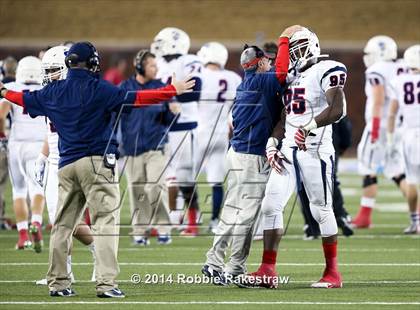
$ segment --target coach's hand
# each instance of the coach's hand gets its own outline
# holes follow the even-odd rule
[[[191,76],[187,76],[187,77],[180,81],[177,81],[176,79],[175,72],[172,76],[172,81],[171,83],[175,88],[178,96],[184,93],[188,93],[193,91],[193,87],[195,86],[195,80],[193,80]]]
[[[306,148],[305,142],[309,132],[302,127],[299,127],[294,136],[295,143],[296,143],[299,149],[304,151],[308,150]]]
[[[299,25],[294,25],[285,29],[281,35],[279,36],[282,37],[287,37],[289,38],[296,32],[303,29],[303,27]]]

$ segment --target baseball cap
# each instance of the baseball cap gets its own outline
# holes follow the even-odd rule
[[[265,57],[271,59],[272,55],[265,53],[262,49],[255,45],[249,46],[245,43],[244,49],[241,55],[240,60],[241,65],[244,70],[247,71],[255,70],[257,67],[258,62],[261,58]]]

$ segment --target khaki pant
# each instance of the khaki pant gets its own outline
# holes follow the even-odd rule
[[[119,233],[120,201],[119,186],[117,182],[118,178],[111,169],[104,167],[101,155],[82,158],[59,169],[59,201],[55,221],[51,233],[49,259],[49,269],[47,275],[49,290],[61,290],[70,287],[71,283],[66,266],[66,261],[72,241],[72,236],[76,227],[80,222],[86,207],[89,208],[95,245],[96,289],[98,294],[117,287],[115,280],[119,273],[119,268],[117,258]]]
[[[133,236],[144,236],[152,226],[150,225],[156,225],[159,234],[169,234],[171,229],[169,216],[168,197],[167,188],[165,184],[166,173],[166,167],[168,160],[162,151],[150,151],[138,156],[129,156],[127,160],[126,171],[130,201],[133,231]]]
[[[246,272],[246,268],[245,264],[248,257],[253,236],[253,227],[260,214],[261,204],[270,170],[264,156],[248,154],[236,153],[231,147],[227,156],[227,162],[228,174],[227,179],[228,183],[225,201],[214,239],[212,248],[207,253],[207,259],[206,263],[212,266],[215,270],[227,272],[234,275],[242,274]],[[227,250],[230,245],[231,249],[231,255],[226,267],[224,262]]]

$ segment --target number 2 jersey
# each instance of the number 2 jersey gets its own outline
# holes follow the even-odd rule
[[[347,70],[344,64],[330,60],[323,60],[313,65],[304,71],[300,72],[283,95],[283,102],[286,107],[287,114],[286,119],[286,133],[283,142],[283,146],[296,146],[294,139],[295,132],[299,126],[305,126],[315,117],[328,107],[326,93],[329,89],[337,87],[343,88],[345,84],[347,76]],[[329,125],[312,130],[306,140],[306,146],[308,150],[314,150],[318,149],[322,152],[334,152],[332,140],[332,125]]]
[[[40,117],[33,118],[29,116],[25,109],[15,104],[12,104],[11,114],[12,120],[12,124],[10,132],[9,140],[19,142],[40,142],[44,141],[47,132],[46,130],[44,118]],[[37,84],[24,84],[16,82],[6,83],[5,86],[6,88],[14,91],[24,91],[26,90],[31,91],[38,90],[42,88],[42,86]]]
[[[405,130],[416,129],[420,129],[420,73],[404,73],[399,75],[394,79],[391,82],[394,91],[393,93],[395,98],[391,98],[398,100],[399,106],[399,113],[402,115],[404,120],[402,125]],[[413,141],[413,143],[420,143],[419,141]]]
[[[195,77],[201,79],[202,65],[197,55],[187,54],[171,60],[168,62],[163,58],[157,58],[158,71],[157,78],[161,80],[165,84],[169,83],[173,73],[175,73],[177,80],[181,80],[188,76]],[[171,127],[170,131],[184,130],[189,130],[197,127],[198,117],[198,100],[193,100],[189,101],[188,98],[192,94],[183,94],[183,100],[177,98],[175,101],[182,104],[182,108],[180,116],[176,124]],[[188,101],[185,100],[186,97]]]
[[[228,118],[229,112],[236,94],[236,90],[241,82],[241,77],[233,71],[225,70],[210,70],[206,68],[202,68],[202,88],[200,101],[198,110],[199,112],[199,126],[200,130],[207,131],[207,135],[211,135],[214,129],[214,133],[222,134],[228,132]]]

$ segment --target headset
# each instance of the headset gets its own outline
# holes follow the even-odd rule
[[[137,73],[143,76],[145,75],[145,69],[143,65],[143,61],[147,58],[145,57],[155,57],[155,55],[148,50],[144,49],[138,52],[134,60],[134,62]]]
[[[83,42],[80,42],[87,45],[91,50],[91,54],[87,60],[86,61],[86,65],[88,69],[94,72],[99,72],[100,70],[100,66],[99,55],[96,49],[93,45],[93,44],[87,41]],[[79,55],[78,55],[74,53],[66,55],[65,59],[65,63],[67,67],[68,68],[79,63]]]

